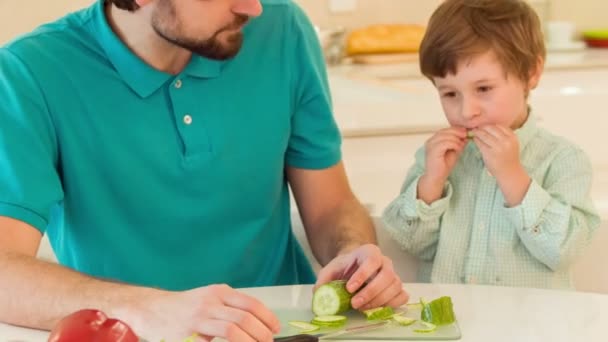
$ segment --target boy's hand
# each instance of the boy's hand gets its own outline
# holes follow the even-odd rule
[[[467,134],[466,129],[459,127],[450,127],[439,131],[432,136],[425,144],[426,155],[425,168],[425,173],[421,176],[418,186],[418,198],[429,204],[440,198],[441,198],[445,182],[455,166],[467,143]]]
[[[521,168],[521,164],[519,154],[519,142],[514,132],[510,129],[500,126],[491,125],[484,126],[474,130],[474,141],[480,151],[486,167],[492,175],[498,179],[508,177],[516,171]]]
[[[478,146],[487,169],[496,179],[498,185],[503,193],[506,203],[508,207],[513,207],[521,203],[527,192],[531,181],[531,179],[521,163],[519,151],[519,142],[514,132],[510,129],[500,126],[484,126],[474,131],[474,142]]]

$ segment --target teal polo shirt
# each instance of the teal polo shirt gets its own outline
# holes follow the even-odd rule
[[[0,215],[16,218],[47,234],[61,264],[96,277],[173,290],[183,290],[214,283],[226,283],[235,287],[277,285],[315,282],[314,274],[291,230],[289,190],[284,168],[325,169],[340,161],[340,136],[333,118],[325,67],[315,32],[300,8],[288,0],[263,0],[264,12],[245,28],[243,50],[230,61],[213,61],[195,55],[181,74],[172,75],[153,69],[130,51],[113,33],[105,17],[102,1],[40,28],[0,48]]]

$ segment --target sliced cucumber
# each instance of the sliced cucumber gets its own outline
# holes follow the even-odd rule
[[[406,305],[409,310],[419,309],[422,309],[422,307],[421,303],[410,303],[406,304]]]
[[[377,308],[370,309],[368,310],[364,310],[363,312],[368,320],[383,320],[390,319],[394,314],[394,310],[390,307],[379,307]]]
[[[346,316],[338,315],[326,315],[322,316],[315,316],[311,322],[314,326],[315,325],[326,327],[336,327],[344,325],[346,322],[347,318]]]
[[[392,318],[395,322],[402,326],[408,326],[412,324],[417,321],[416,319],[400,315],[393,315]]]
[[[444,296],[427,303],[421,298],[422,307],[421,316],[421,320],[430,323],[437,325],[441,325],[453,323],[455,320],[455,315],[453,309],[453,305],[450,297]]]
[[[301,333],[305,333],[314,331],[319,330],[320,327],[318,325],[312,324],[308,322],[302,321],[289,321],[288,324],[300,330]]]
[[[430,323],[423,321],[418,321],[414,327],[413,325],[413,331],[419,333],[429,333],[435,331],[435,330],[437,326],[431,323]]]
[[[317,316],[336,315],[348,311],[351,307],[351,303],[352,295],[346,289],[346,281],[342,280],[336,280],[320,286],[314,293],[312,303],[312,311]]]

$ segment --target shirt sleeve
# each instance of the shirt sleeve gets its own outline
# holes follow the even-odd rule
[[[589,160],[582,150],[575,148],[568,148],[555,159],[541,183],[537,180],[533,180],[521,204],[512,208],[504,208],[510,221],[529,253],[552,270],[556,270],[568,268],[589,242],[595,230],[599,227],[600,219],[595,209],[590,196],[590,191],[592,180],[592,167]]]
[[[439,236],[441,217],[448,207],[453,192],[451,184],[447,182],[444,188],[444,193],[442,198],[430,204],[430,205],[417,198],[417,188],[420,177],[424,172],[424,147],[416,152],[416,162],[409,170],[399,196],[388,205],[382,216],[385,228],[390,234],[401,246],[405,250],[423,260],[433,260],[436,252]]]
[[[291,39],[294,43],[290,59],[296,61],[292,63],[293,87],[295,91],[294,108],[291,119],[291,134],[286,153],[286,164],[295,167],[309,169],[323,169],[337,164],[341,159],[341,137],[333,115],[330,93],[324,59],[316,33],[308,18],[297,5],[293,3],[293,26]]]
[[[6,48],[0,48],[0,216],[7,216],[24,222],[44,232],[48,223],[51,207],[63,198],[63,193],[59,175],[57,171],[58,155],[57,144],[53,124],[48,112],[44,96],[33,75],[23,61]]]

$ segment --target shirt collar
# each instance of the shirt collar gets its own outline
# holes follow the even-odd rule
[[[105,13],[105,0],[99,0],[94,11],[93,20],[95,32],[98,40],[109,60],[124,81],[134,91],[141,97],[148,97],[174,76],[170,74],[156,69],[145,62],[131,51],[112,30],[107,20]],[[192,76],[202,78],[214,78],[219,76],[221,72],[222,61],[211,60],[197,55],[193,55],[190,61],[182,73]]]

